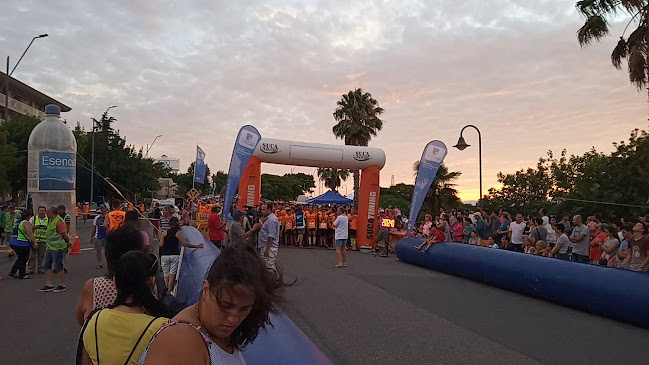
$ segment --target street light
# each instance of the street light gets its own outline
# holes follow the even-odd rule
[[[94,164],[95,130],[95,120],[93,120],[92,125],[92,132],[91,155],[91,184],[90,199],[90,203],[94,202]],[[107,115],[108,111],[113,108],[117,108],[117,104],[112,106],[108,107],[104,113],[102,114],[102,118]]]
[[[477,131],[479,139],[479,163],[480,195],[480,201],[483,197],[482,192],[482,166],[481,151],[482,147],[481,142],[481,132],[476,126],[472,125],[467,125],[462,128],[457,144],[452,146],[462,151],[471,145],[467,144],[463,136],[463,133],[466,128],[471,127]]]
[[[32,44],[36,39],[43,38],[48,36],[48,34],[41,34],[33,38],[21,56],[16,64],[10,72],[9,69],[10,58],[11,57],[7,56],[6,63],[6,80],[4,86],[5,99],[4,108],[4,125],[6,130],[8,123],[8,113],[9,107],[8,102],[9,94],[8,96],[9,90],[9,84],[10,78],[13,73],[18,65],[21,61]],[[7,140],[7,132],[4,135],[4,143],[6,146]]]
[[[152,145],[147,145],[146,154],[145,153],[145,158],[148,157],[149,150],[151,149],[158,138],[164,136],[162,135],[157,135],[151,144]]]

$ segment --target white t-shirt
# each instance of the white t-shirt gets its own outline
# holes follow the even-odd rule
[[[522,245],[523,243],[523,233],[526,226],[525,222],[518,223],[515,221],[511,223],[509,227],[509,231],[512,233],[511,238],[511,243],[517,245]]]
[[[335,228],[335,239],[338,240],[344,240],[348,239],[348,219],[346,215],[344,214],[340,214],[342,215],[337,216],[333,224]]]

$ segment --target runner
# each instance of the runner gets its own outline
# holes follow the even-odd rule
[[[323,207],[322,206],[318,215],[318,229],[317,234],[319,238],[319,246],[325,248],[327,245],[326,241],[327,237],[327,219],[328,219],[325,208]]]
[[[297,246],[299,247],[303,247],[304,236],[305,232],[305,215],[303,211],[301,205],[298,205],[295,214],[295,224],[297,235]]]
[[[317,214],[314,207],[309,207],[306,212],[308,243],[309,247],[314,247],[316,244],[316,234],[317,218]]]
[[[353,250],[357,249],[356,248],[356,242],[357,220],[357,215],[356,210],[352,208],[349,214],[348,213],[349,227],[349,236],[350,248]]]
[[[295,242],[295,238],[293,234],[295,226],[295,216],[291,209],[287,208],[286,212],[286,216],[284,218],[284,239],[287,246],[293,245]]]

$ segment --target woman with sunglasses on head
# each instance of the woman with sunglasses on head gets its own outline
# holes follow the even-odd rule
[[[160,301],[153,294],[158,263],[157,257],[152,254],[146,254],[138,250],[125,253],[118,261],[115,270],[114,280],[117,291],[117,297],[114,303],[107,308],[99,310],[90,315],[81,332],[78,353],[79,364],[136,364],[153,336],[169,320],[161,316],[165,315],[165,309]]]
[[[254,248],[248,245],[226,246],[210,268],[207,279],[203,281],[201,292],[198,302],[182,311],[157,333],[140,360],[140,364],[150,365],[183,364],[222,364],[235,365],[246,364],[240,350],[255,340],[260,330],[270,324],[269,313],[279,311],[278,306],[282,301],[281,290],[283,286],[281,271],[277,273],[268,271],[264,262]]]

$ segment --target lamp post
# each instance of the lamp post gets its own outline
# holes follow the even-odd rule
[[[91,184],[90,191],[90,203],[94,202],[94,164],[95,130],[95,120],[93,120],[92,125],[92,131],[91,154],[91,179],[90,186]],[[107,116],[108,111],[113,108],[117,108],[117,104],[112,106],[108,107],[101,117],[106,116]]]
[[[463,137],[463,133],[466,128],[471,127],[477,131],[479,139],[479,168],[480,190],[480,201],[483,197],[482,190],[482,164],[481,151],[482,147],[481,142],[481,133],[479,129],[475,126],[470,124],[463,127],[460,133],[460,136],[456,145],[452,146],[462,151],[471,145],[466,143],[465,139]]]
[[[146,154],[145,153],[145,158],[148,157],[149,150],[151,149],[158,138],[164,136],[162,135],[157,135],[151,144],[152,145],[147,145]]]
[[[6,63],[6,80],[4,86],[5,99],[4,108],[4,119],[5,133],[8,123],[8,113],[9,107],[8,102],[9,94],[8,96],[9,90],[9,84],[10,78],[13,73],[18,65],[21,61],[31,46],[33,42],[37,39],[47,37],[49,34],[41,34],[33,38],[11,71],[10,73],[9,68],[10,58],[11,57],[7,56]],[[7,132],[4,135],[4,143],[6,146],[7,140]]]

